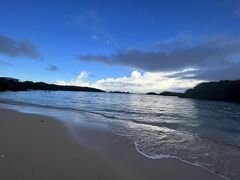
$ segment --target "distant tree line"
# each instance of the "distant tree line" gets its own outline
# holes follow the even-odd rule
[[[185,93],[182,93],[165,91],[159,94],[152,92],[147,93],[147,95],[153,95],[172,96],[177,96],[181,98],[188,98],[199,99],[212,100],[225,101],[236,102],[240,102],[240,80],[221,80],[223,81],[213,82],[206,82],[198,84],[198,85],[191,89],[186,90]]]
[[[17,79],[5,77],[0,77],[0,91],[18,91],[37,90],[46,90],[55,91],[59,90],[64,91],[79,91],[98,92],[106,92],[104,91],[99,89],[87,87],[71,86],[65,86],[52,84],[48,84],[43,82],[38,82],[26,81],[22,82]]]
[[[240,80],[231,81],[225,80],[224,81],[214,82],[207,82],[198,84],[198,85],[191,89],[186,90],[185,94],[184,92],[184,97],[189,98],[201,99],[216,100],[229,101],[236,102],[240,102]]]

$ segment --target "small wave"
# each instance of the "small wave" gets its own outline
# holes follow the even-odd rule
[[[135,119],[127,118],[123,118],[112,115],[109,115],[105,114],[101,111],[92,111],[85,109],[74,108],[57,106],[49,105],[37,104],[21,101],[12,100],[6,99],[1,99],[0,102],[1,103],[13,105],[26,106],[30,107],[45,108],[60,110],[67,111],[72,111],[77,112],[88,113],[96,115],[102,116],[109,119],[124,120],[122,121],[132,122],[141,125],[149,125],[155,127],[166,127],[172,129],[178,125],[175,123],[165,123],[146,121],[140,121]],[[127,112],[125,111],[117,111],[120,112]]]
[[[111,118],[118,119],[117,117],[108,115],[101,113],[97,112],[89,111],[85,109],[79,109],[67,107],[53,106],[46,105],[40,104],[36,104],[20,101],[10,100],[6,99],[2,99],[1,98],[0,103],[12,105],[26,106],[30,107],[45,108],[60,110],[67,111],[81,112],[85,113],[89,113],[97,115],[99,115],[103,116],[107,118]]]
[[[175,156],[173,156],[162,154],[154,154],[148,155],[150,154],[145,153],[138,148],[138,144],[135,142],[134,141],[135,148],[137,152],[146,157],[150,159],[157,160],[161,159],[168,158],[176,159],[185,163],[190,164],[190,165],[199,167],[205,170],[218,176],[228,180],[232,180],[231,179],[227,177],[217,173],[213,171],[208,169],[209,168],[206,168],[200,164],[198,163],[194,163],[187,161]]]

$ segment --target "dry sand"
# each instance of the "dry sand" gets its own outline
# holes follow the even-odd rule
[[[66,127],[60,122],[54,119],[42,116],[26,114],[20,113],[12,110],[0,109],[0,180],[93,180],[97,179],[112,180],[176,180],[220,180],[221,178],[215,174],[206,171],[202,168],[190,165],[175,159],[171,159],[151,160],[137,153],[133,145],[125,138],[117,136],[110,132],[101,132],[96,130],[85,128],[79,128],[76,134],[81,137],[77,142],[71,135]]]

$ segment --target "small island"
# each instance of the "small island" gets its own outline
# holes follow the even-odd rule
[[[158,95],[167,96],[176,96],[181,97],[185,94],[184,93],[176,92],[165,91],[161,93]]]
[[[109,93],[124,94],[132,94],[129,92],[117,91],[110,91]]]
[[[148,95],[160,95],[154,92],[149,92],[145,94]]]

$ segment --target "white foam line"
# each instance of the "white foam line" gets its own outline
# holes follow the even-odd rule
[[[232,180],[231,179],[227,177],[220,174],[215,173],[215,172],[204,167],[197,163],[192,163],[190,162],[177,157],[168,155],[160,154],[162,155],[148,155],[143,152],[138,148],[138,144],[135,142],[134,141],[135,148],[137,151],[137,152],[146,157],[150,159],[154,159],[154,160],[166,158],[173,158],[181,161],[185,163],[190,164],[190,165],[199,167],[205,170],[218,176],[228,180]]]
[[[137,151],[137,152],[146,157],[150,159],[157,159],[168,158],[171,156],[167,155],[163,155],[165,154],[151,156],[146,154],[139,150],[138,145],[136,142],[134,142],[135,148]]]
[[[143,152],[138,148],[138,144],[135,142],[134,141],[135,150],[136,148],[137,152],[146,157],[150,159],[157,160],[159,160],[165,158],[173,158],[185,163],[190,164],[190,165],[199,167],[207,171],[208,172],[212,173],[222,178],[229,180],[231,180],[231,179],[223,175],[215,173],[214,171],[208,169],[201,165],[197,163],[192,163],[188,161],[182,159],[175,156],[165,155],[166,154],[156,155],[150,155],[146,154]],[[127,135],[123,135],[114,131],[115,130],[111,129],[113,133],[114,133],[119,136],[126,137],[129,139],[130,139]]]

